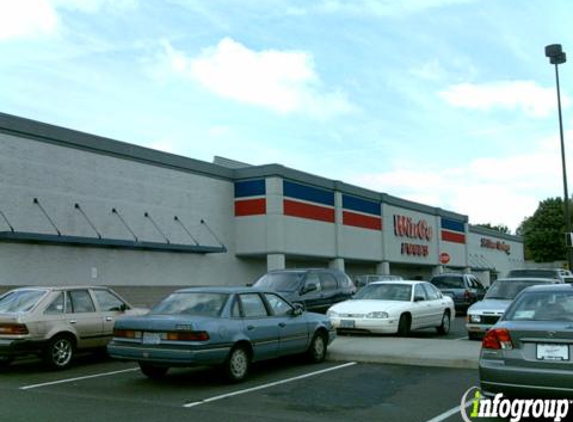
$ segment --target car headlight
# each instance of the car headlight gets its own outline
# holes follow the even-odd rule
[[[338,313],[334,311],[330,310],[328,310],[326,314],[327,317],[338,317]]]
[[[474,314],[470,314],[469,316],[469,320],[470,322],[479,323],[481,322],[481,316],[479,315]]]
[[[388,313],[386,312],[371,312],[366,315],[367,318],[384,319],[389,317]]]

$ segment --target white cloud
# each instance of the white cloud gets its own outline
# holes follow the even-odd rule
[[[322,90],[322,83],[315,71],[312,55],[302,51],[282,51],[272,50],[254,51],[229,38],[224,38],[214,47],[204,49],[197,57],[186,57],[184,53],[175,49],[167,42],[163,43],[172,70],[177,73],[189,77],[217,95],[237,101],[270,109],[283,114],[295,112],[307,113],[317,117],[326,117],[351,111],[353,107],[347,100],[343,93],[336,91],[326,92]]]
[[[535,117],[545,117],[554,112],[557,104],[555,88],[542,88],[532,81],[501,81],[483,84],[464,83],[451,86],[447,89],[439,93],[440,97],[450,104],[456,107],[482,110],[486,111],[496,108],[512,110],[520,109],[530,116]],[[562,106],[568,106],[571,100],[566,96],[562,96]]]
[[[18,0],[16,1],[4,1],[0,2],[0,41],[24,37],[40,37],[55,32],[58,25],[58,18],[54,9],[47,0]]]
[[[549,197],[562,196],[561,165],[559,141],[556,137],[540,141],[534,149],[520,155],[502,158],[477,158],[463,166],[428,170],[426,166],[417,168],[411,163],[399,163],[396,170],[385,173],[359,175],[352,183],[424,204],[434,206],[468,215],[471,223],[506,224],[513,232],[525,218],[533,215],[540,201]],[[572,130],[566,136],[573,136]]]
[[[38,38],[54,34],[58,31],[61,21],[58,15],[59,10],[76,10],[85,13],[96,13],[105,8],[112,8],[117,11],[136,7],[138,0],[5,0],[0,2],[0,41],[22,38]]]

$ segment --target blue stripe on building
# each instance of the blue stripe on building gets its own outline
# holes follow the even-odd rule
[[[304,185],[299,184],[285,180],[283,180],[283,192],[284,196],[322,204],[332,206],[334,206],[334,193],[332,192]]]
[[[234,197],[236,198],[266,195],[266,188],[265,179],[258,179],[254,180],[235,182],[234,187]]]
[[[373,202],[356,197],[347,195],[343,195],[343,208],[346,209],[375,215],[380,217],[381,213],[381,204],[377,202]]]
[[[441,228],[444,229],[458,232],[465,233],[465,223],[454,220],[451,220],[443,218],[441,218]]]

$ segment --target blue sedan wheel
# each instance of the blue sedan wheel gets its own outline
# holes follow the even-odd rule
[[[246,378],[249,370],[250,362],[250,358],[248,353],[243,346],[236,346],[231,352],[229,356],[225,365],[225,371],[228,379],[233,382],[239,382]]]
[[[307,352],[308,357],[311,362],[316,363],[322,362],[325,358],[327,349],[327,345],[326,340],[324,335],[320,333],[316,333],[313,338]]]

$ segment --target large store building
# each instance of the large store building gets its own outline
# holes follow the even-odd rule
[[[491,278],[523,265],[523,244],[521,238],[469,225],[467,216],[276,165],[250,166],[223,159],[208,163],[0,113],[0,289],[19,285],[96,284],[110,285],[141,302],[179,286],[202,285],[242,285],[250,283],[268,270],[293,267],[331,267],[343,269],[352,276],[368,273],[391,273],[410,278],[428,279],[433,274],[445,271],[472,271],[487,283]]]

